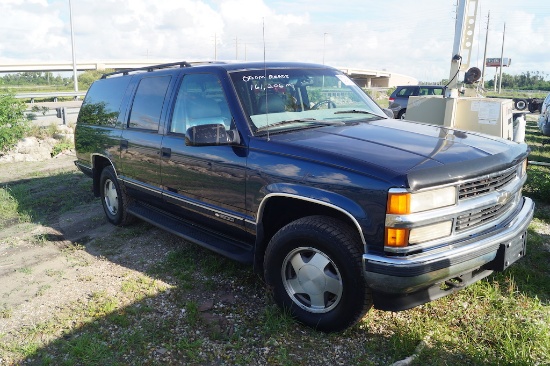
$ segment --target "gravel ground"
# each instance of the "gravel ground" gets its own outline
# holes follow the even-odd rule
[[[386,347],[388,330],[362,325],[340,335],[326,335],[297,324],[278,310],[267,294],[262,280],[254,274],[251,267],[235,263],[142,222],[123,228],[110,225],[104,218],[100,203],[90,194],[91,180],[75,170],[72,155],[65,155],[45,162],[29,162],[1,165],[0,180],[2,186],[14,189],[21,184],[28,184],[39,201],[40,190],[60,192],[82,188],[85,197],[67,211],[53,211],[43,219],[20,223],[3,223],[0,238],[0,288],[0,365],[19,364],[55,364],[68,357],[67,345],[86,335],[101,338],[106,331],[111,341],[104,341],[112,348],[122,347],[116,354],[118,364],[150,364],[245,365],[296,364],[309,365],[390,364],[392,359],[379,352],[370,354],[364,344]],[[155,334],[148,340],[133,347],[123,343],[127,334],[144,328]],[[47,179],[40,177],[61,172],[68,177],[51,188]],[[121,325],[106,320],[112,312],[126,316]],[[88,360],[82,356],[77,364],[99,364],[103,363]],[[103,312],[96,309],[110,303],[113,307]],[[30,352],[20,351],[31,345],[37,348]],[[372,312],[386,317],[390,313]]]

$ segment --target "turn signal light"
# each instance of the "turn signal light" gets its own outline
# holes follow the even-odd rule
[[[389,214],[394,214],[401,215],[410,213],[410,197],[411,197],[410,193],[396,193],[388,195],[387,212]]]
[[[385,244],[386,246],[395,247],[405,247],[408,245],[409,237],[409,233],[410,229],[396,228],[392,228],[386,227]]]

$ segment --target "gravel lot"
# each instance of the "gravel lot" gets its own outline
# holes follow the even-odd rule
[[[274,306],[262,282],[249,267],[231,261],[142,222],[126,227],[114,227],[105,220],[100,203],[91,193],[91,180],[76,170],[73,155],[63,155],[49,161],[0,164],[0,187],[15,197],[21,211],[28,212],[28,220],[0,219],[0,365],[271,365],[411,365],[500,364],[498,347],[481,362],[469,350],[456,345],[456,334],[479,332],[483,343],[493,344],[495,340],[485,340],[482,330],[475,330],[483,288],[498,288],[498,284],[486,284],[408,311],[395,313],[371,310],[357,326],[339,334],[324,334],[298,324]],[[445,328],[449,322],[449,335],[439,333],[437,341],[432,341],[431,321]],[[537,225],[535,230],[547,238],[549,225]],[[546,313],[538,313],[525,323],[547,318]],[[413,355],[420,352],[424,355],[420,363]]]
[[[22,185],[28,186],[39,204],[41,195],[51,193],[58,200],[49,204],[55,206],[46,214],[25,222],[3,222],[0,238],[0,331],[0,364],[55,364],[67,357],[64,343],[90,333],[97,335],[96,325],[113,338],[123,338],[126,332],[149,327],[155,335],[148,341],[120,351],[117,364],[181,364],[256,364],[302,364],[307,365],[390,364],[396,355],[387,357],[381,352],[370,354],[364,344],[370,343],[383,348],[388,334],[387,330],[361,326],[340,335],[326,335],[297,324],[275,307],[266,293],[263,283],[252,271],[251,267],[240,265],[182,240],[142,222],[126,227],[113,227],[104,218],[99,200],[91,197],[91,181],[74,168],[74,156],[66,155],[44,162],[29,162],[0,165],[0,184],[13,190]],[[112,314],[130,314],[123,325],[105,325],[105,318]],[[105,360],[81,356],[80,364],[100,364]],[[79,196],[66,201],[58,193],[78,190]],[[35,347],[32,352],[20,352],[27,344]],[[101,311],[96,309],[110,302],[112,307]],[[62,177],[51,181],[48,177],[63,173]]]

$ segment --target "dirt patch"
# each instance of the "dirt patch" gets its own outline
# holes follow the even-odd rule
[[[107,260],[98,253],[87,251],[84,245],[100,238],[108,237],[118,228],[107,223],[100,206],[97,201],[79,206],[47,222],[25,222],[7,226],[0,234],[0,282],[0,308],[5,316],[0,317],[0,329],[8,334],[22,327],[45,322],[52,316],[52,312],[98,291],[116,293],[120,287],[121,281],[129,276],[139,276],[140,273]],[[74,156],[63,156],[44,163],[25,163],[4,165],[0,173],[0,181],[4,185],[15,187],[22,182],[40,179],[36,177],[46,173],[74,171]],[[69,181],[64,189],[71,189]]]

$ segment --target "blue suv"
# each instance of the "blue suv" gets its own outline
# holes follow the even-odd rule
[[[533,214],[534,203],[520,193],[526,178],[526,162],[529,150],[526,144],[441,127],[389,119],[376,103],[341,71],[322,65],[299,63],[179,63],[108,73],[90,87],[82,105],[75,130],[76,166],[92,179],[93,192],[99,197],[107,220],[116,225],[127,225],[137,217],[192,242],[251,266],[263,277],[274,301],[302,323],[325,332],[344,330],[362,318],[371,307],[392,311],[405,310],[451,293],[495,272],[504,270],[525,254],[526,231]]]
[[[405,119],[407,104],[410,96],[444,96],[444,87],[440,85],[408,85],[406,86],[397,86],[390,96],[389,99],[389,104],[388,108],[392,110],[396,119]]]

